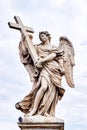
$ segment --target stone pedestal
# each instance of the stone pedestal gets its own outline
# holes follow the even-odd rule
[[[52,123],[18,123],[19,128],[22,130],[64,130],[64,122],[59,123],[55,122],[57,123],[53,122],[55,123],[50,122]]]
[[[36,116],[26,116],[23,118],[20,117],[19,120],[18,125],[21,130],[64,130],[64,121],[61,119],[59,119],[53,116],[48,117],[39,115],[34,115]]]

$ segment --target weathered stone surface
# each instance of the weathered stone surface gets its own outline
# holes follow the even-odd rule
[[[16,103],[15,107],[19,110],[25,114],[28,114],[29,116],[38,115],[51,116],[55,116],[55,109],[57,104],[59,100],[61,100],[64,94],[65,90],[62,86],[61,82],[62,78],[62,76],[65,76],[66,81],[69,86],[73,88],[74,87],[73,74],[73,66],[75,65],[74,58],[74,50],[73,46],[71,42],[67,37],[63,36],[62,35],[59,39],[59,46],[55,46],[51,44],[51,36],[49,32],[47,31],[45,31],[39,32],[39,36],[40,42],[39,44],[33,44],[32,38],[34,38],[29,34],[34,32],[32,28],[23,25],[23,24],[20,18],[21,17],[15,16],[14,18],[16,23],[9,22],[8,24],[10,28],[16,29],[20,31],[21,33],[21,39],[19,43],[19,51],[20,59],[22,63],[27,71],[30,77],[30,79],[33,83],[32,88],[28,95],[25,96],[24,99]]]
[[[18,29],[21,33],[21,39],[19,43],[19,53],[20,59],[22,63],[27,71],[30,77],[31,82],[33,82],[32,88],[30,92],[24,98],[24,99],[16,103],[15,107],[26,115],[24,117],[22,120],[21,116],[18,125],[21,129],[22,130],[30,130],[28,129],[34,130],[39,129],[39,130],[43,129],[48,130],[46,129],[53,130],[64,130],[64,121],[59,119],[55,118],[55,109],[57,104],[59,100],[61,100],[64,94],[65,90],[62,86],[62,76],[65,76],[66,81],[69,87],[73,88],[74,87],[73,74],[73,66],[75,65],[74,56],[74,50],[73,46],[71,42],[67,37],[63,36],[62,35],[59,39],[59,46],[55,46],[51,44],[51,36],[49,32],[47,31],[43,31],[39,33],[40,44],[33,44],[32,38],[33,38],[31,34],[29,33],[34,33],[33,29],[29,27],[23,25],[22,21],[21,21],[20,17],[16,16],[14,18],[16,23],[13,23],[9,22],[8,24],[10,28]]]
[[[62,123],[65,122],[61,119],[57,118],[53,116],[49,116],[49,117],[39,115],[36,115],[32,116],[25,116],[22,120],[23,123]]]
[[[58,123],[59,122],[55,123],[18,123],[18,127],[19,126],[21,130],[64,130],[64,122]]]
[[[55,130],[53,129],[58,130],[64,130],[64,121],[61,119],[59,119],[55,117],[47,117],[39,115],[34,115],[36,116],[25,116],[24,119],[20,120],[23,122],[18,122],[18,126],[22,129],[20,130],[36,130],[36,129],[40,130],[44,129],[45,130]]]

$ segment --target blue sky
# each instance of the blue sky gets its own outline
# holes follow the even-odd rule
[[[32,85],[30,82],[29,76],[21,63],[19,57],[18,49],[18,45],[20,40],[20,35],[19,31],[9,29],[8,24],[7,24],[9,21],[14,22],[13,16],[20,16],[20,17],[24,24],[28,26],[33,27],[35,32],[33,36],[33,42],[36,44],[40,42],[38,36],[39,31],[47,30],[51,34],[52,40],[52,44],[58,45],[58,40],[61,35],[66,36],[71,40],[75,49],[75,61],[76,65],[74,68],[74,76],[75,88],[73,89],[69,88],[67,84],[66,83],[65,79],[63,79],[63,86],[66,90],[65,94],[61,102],[59,102],[56,108],[56,117],[57,117],[64,120],[65,124],[65,130],[83,130],[81,129],[87,130],[87,1],[85,0],[29,0],[8,0],[8,3],[4,0],[0,2],[0,31],[1,29],[0,36],[0,128],[3,130],[19,130],[19,129],[16,123],[18,119],[19,116],[23,116],[23,114],[15,109],[15,103],[23,98],[30,90]]]

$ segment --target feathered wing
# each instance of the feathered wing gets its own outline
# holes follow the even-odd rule
[[[73,66],[75,65],[74,58],[74,54],[75,56],[74,51],[74,49],[72,44],[67,37],[60,37],[60,40],[59,47],[63,49],[64,51],[64,62],[63,63],[65,64],[63,64],[65,71],[65,78],[67,83],[70,87],[74,87],[73,74]]]

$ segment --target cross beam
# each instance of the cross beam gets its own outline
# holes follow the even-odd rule
[[[34,33],[34,30],[30,27],[24,26],[20,18],[21,17],[15,16],[14,17],[14,18],[16,22],[17,23],[8,22],[9,27],[15,29],[19,30],[25,38],[25,40],[28,46],[28,50],[34,63],[35,64],[38,59],[38,56],[34,47],[27,33],[27,32]]]

